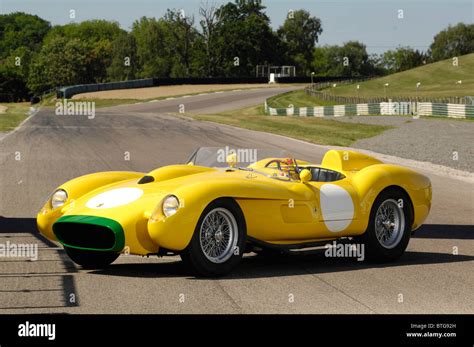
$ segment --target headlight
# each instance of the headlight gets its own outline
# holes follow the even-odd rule
[[[167,217],[174,215],[177,211],[179,207],[179,201],[177,197],[173,195],[169,195],[164,199],[162,207],[163,214]]]
[[[61,189],[59,189],[54,192],[51,198],[51,207],[54,209],[58,208],[64,205],[68,198],[68,196],[65,190]]]

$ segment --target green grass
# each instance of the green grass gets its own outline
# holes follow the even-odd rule
[[[357,140],[375,136],[393,127],[384,126],[361,124],[348,123],[335,120],[307,117],[268,116],[264,114],[263,106],[255,106],[240,110],[208,115],[199,115],[185,114],[188,116],[198,120],[208,121],[235,126],[248,129],[267,132],[286,136],[318,144],[326,145],[349,146]]]
[[[69,99],[69,101],[78,102],[95,102],[95,107],[98,108],[115,106],[122,105],[131,104],[139,102],[145,102],[148,100],[128,99],[98,99],[88,98],[86,99]],[[48,107],[55,107],[56,103],[62,100],[59,100],[55,98],[50,98],[45,101],[40,105]]]
[[[0,132],[5,132],[10,131],[14,129],[24,120],[28,117],[27,113],[30,106],[30,102],[25,102],[21,103],[1,103],[2,107],[3,106],[9,107],[5,113],[0,113]]]
[[[371,80],[355,84],[343,85],[331,88],[325,90],[327,93],[340,96],[369,98],[376,97],[385,97],[384,84],[389,83],[389,85],[386,89],[387,97],[416,97],[414,96],[432,98],[474,96],[474,53],[459,57],[458,66],[453,66],[453,60],[450,59],[426,65],[402,72]],[[421,84],[417,93],[416,85],[419,81]],[[359,93],[357,92],[356,85],[360,85]],[[463,84],[456,84],[460,79]]]
[[[337,104],[333,102],[320,100],[312,96],[306,94],[304,90],[296,90],[298,91],[287,92],[270,98],[266,101],[270,107],[277,108],[286,108],[292,105],[295,107],[304,107],[323,106],[328,106]]]
[[[96,108],[100,108],[117,106],[129,104],[132,104],[140,102],[146,102],[149,100],[129,99],[92,99],[86,98],[88,99],[71,99],[68,101],[79,102],[94,102]],[[55,103],[52,104],[55,105]]]

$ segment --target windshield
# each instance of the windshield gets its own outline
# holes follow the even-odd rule
[[[227,161],[228,155],[235,154],[237,160],[235,167],[244,168],[260,160],[267,158],[287,158],[291,157],[288,152],[284,150],[272,149],[239,148],[227,146],[221,147],[202,147],[196,150],[190,157],[187,162],[195,165],[208,167],[221,168],[229,167]]]

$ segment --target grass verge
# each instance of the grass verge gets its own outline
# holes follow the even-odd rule
[[[393,128],[389,126],[385,126],[361,124],[357,124],[342,122],[332,119],[305,117],[269,116],[264,114],[263,106],[248,107],[250,108],[215,114],[201,115],[185,114],[193,119],[207,121],[234,126],[247,129],[261,131],[290,137],[322,145],[349,146],[357,140],[372,137],[380,134],[386,130]]]
[[[320,100],[313,96],[307,95],[304,90],[298,90],[277,95],[268,99],[267,102],[270,107],[277,108],[286,108],[292,105],[295,107],[306,107],[323,106],[327,106],[336,105],[336,102],[326,101]]]
[[[359,83],[342,85],[326,90],[329,94],[338,96],[353,97],[357,96],[365,98],[384,97],[417,97],[436,98],[453,97],[474,96],[474,53],[461,56],[459,56],[455,64],[453,59],[449,59],[429,64],[405,71]],[[359,90],[356,89],[356,84],[360,86]],[[415,87],[420,83],[419,88]]]
[[[5,113],[0,113],[0,132],[5,132],[10,131],[14,129],[24,120],[28,117],[27,113],[30,106],[30,102],[24,102],[20,103],[4,103],[0,104],[2,106],[8,107]]]

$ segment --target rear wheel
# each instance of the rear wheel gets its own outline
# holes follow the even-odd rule
[[[100,269],[105,267],[109,265],[115,261],[119,257],[120,253],[110,252],[92,251],[76,249],[75,248],[65,247],[64,249],[71,260],[75,263],[79,265],[86,269]]]
[[[232,199],[219,199],[210,204],[203,212],[197,224],[191,241],[186,249],[180,254],[184,263],[198,276],[215,277],[224,275],[230,272],[241,260],[242,254],[245,249],[246,235],[246,229],[243,215],[238,205]]]
[[[412,205],[410,200],[406,193],[400,189],[394,188],[390,188],[381,192],[374,202],[371,210],[368,227],[365,233],[361,236],[361,240],[365,245],[365,250],[367,259],[381,262],[392,261],[400,257],[404,252],[407,247],[410,238],[413,219]]]

